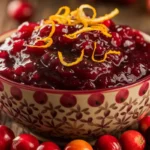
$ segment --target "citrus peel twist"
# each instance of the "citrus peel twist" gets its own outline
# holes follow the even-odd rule
[[[41,48],[45,49],[50,47],[53,43],[53,39],[52,38],[55,32],[56,28],[56,24],[62,24],[70,26],[79,25],[79,24],[82,25],[82,28],[75,32],[71,34],[64,34],[63,36],[70,39],[74,39],[78,37],[78,35],[84,32],[94,31],[98,31],[100,32],[107,37],[111,37],[112,36],[109,32],[108,28],[103,24],[101,23],[104,22],[106,20],[110,19],[117,15],[120,12],[118,11],[120,10],[116,9],[110,13],[105,15],[101,17],[96,17],[97,15],[95,8],[90,5],[86,4],[84,4],[75,10],[71,11],[69,7],[65,6],[64,6],[60,8],[59,9],[55,15],[50,16],[47,20],[43,21],[41,25],[37,28],[35,29],[39,30],[43,27],[47,26],[51,26],[51,30],[48,36],[42,39],[38,39],[34,42],[37,43],[38,41],[42,41],[46,44],[44,45],[39,46],[33,45],[27,45],[30,47],[37,48]],[[70,63],[68,63],[64,61],[62,52],[58,51],[58,57],[61,63],[65,66],[71,66],[75,65],[79,63],[83,60],[84,54],[84,50],[85,49],[81,50],[81,54],[74,62]],[[106,53],[105,52],[104,59],[102,60],[96,60],[94,57],[95,52],[96,48],[96,42],[94,42],[94,47],[91,59],[95,62],[104,62],[109,54],[114,54],[119,55],[120,53],[116,51],[111,50]],[[92,12],[92,16],[90,17],[85,14],[85,9],[90,9]]]

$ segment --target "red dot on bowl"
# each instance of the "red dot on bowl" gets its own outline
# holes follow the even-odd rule
[[[149,82],[145,82],[140,88],[139,91],[139,95],[142,96],[148,91],[149,87]]]
[[[10,91],[12,96],[17,100],[21,100],[22,98],[22,91],[18,88],[14,86],[12,87],[11,87]]]
[[[127,89],[123,89],[119,91],[116,95],[116,102],[118,103],[122,103],[127,99],[129,95],[129,91]]]
[[[4,90],[4,86],[2,82],[0,80],[0,91],[3,91]]]
[[[103,104],[105,98],[103,94],[101,93],[95,93],[97,94],[92,94],[88,99],[88,104],[93,107],[97,107]]]
[[[61,105],[68,108],[74,107],[76,105],[77,101],[75,96],[70,94],[65,94],[61,96],[60,101]]]
[[[33,96],[34,100],[39,104],[45,104],[47,102],[48,98],[46,94],[47,93],[45,93],[41,91],[36,91]]]

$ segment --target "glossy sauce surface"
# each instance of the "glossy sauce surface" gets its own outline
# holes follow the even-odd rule
[[[51,30],[51,25],[47,25],[39,30],[35,30],[35,27],[39,24],[25,22],[18,28],[17,32],[10,37],[6,39],[4,43],[0,47],[0,74],[5,77],[11,80],[24,84],[40,87],[52,89],[78,90],[99,89],[121,86],[136,82],[138,80],[150,74],[150,44],[145,41],[138,31],[134,31],[133,29],[128,26],[122,25],[118,25],[114,24],[111,20],[106,20],[108,21],[102,22],[109,28],[109,32],[113,37],[107,37],[99,31],[95,31],[85,32],[78,35],[76,39],[70,39],[64,36],[64,34],[69,34],[74,32],[80,29],[81,25],[71,26],[59,24],[56,24],[56,28],[55,32],[53,36],[53,45],[46,49],[40,48],[29,47],[28,44],[44,45],[43,41],[35,43],[34,42],[37,37],[42,38],[48,36]],[[76,65],[68,67],[63,65],[60,61],[58,57],[58,51],[61,51],[63,55],[66,62],[72,62],[76,60],[80,55],[83,48],[84,50],[84,56],[82,61]],[[116,55],[112,54],[108,55],[106,61],[101,63],[94,62],[91,58],[94,48],[94,42],[98,43],[97,44],[95,55],[95,59],[100,60],[104,58],[105,53],[110,50],[121,51],[120,55]]]

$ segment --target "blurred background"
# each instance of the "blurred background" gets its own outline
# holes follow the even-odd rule
[[[0,33],[2,33],[15,28],[19,25],[22,20],[23,15],[30,15],[24,20],[37,21],[43,18],[47,18],[50,15],[55,13],[59,7],[64,6],[62,5],[67,5],[73,9],[77,8],[80,5],[84,3],[88,3],[92,5],[97,9],[98,15],[103,15],[110,12],[111,11],[116,7],[120,9],[120,14],[116,17],[114,18],[114,22],[115,20],[117,24],[127,24],[133,27],[134,28],[141,30],[147,33],[150,33],[150,0],[0,0],[0,29]],[[26,5],[27,1],[29,5]]]

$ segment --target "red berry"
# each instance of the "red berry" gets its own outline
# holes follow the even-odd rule
[[[38,145],[39,147],[39,143],[37,139],[37,138],[34,137],[34,136],[27,134],[22,134],[18,136],[14,139],[12,143],[12,147],[11,150],[37,150]]]
[[[98,141],[97,139],[96,146],[95,144],[97,150],[122,150],[122,149],[119,143],[118,139],[111,135],[104,135],[100,137],[99,137]]]
[[[15,136],[12,130],[7,127],[3,125],[0,125],[0,150],[10,150],[12,142],[12,140],[13,140]]]
[[[150,116],[147,116],[145,117],[139,121],[139,127],[141,132],[143,133],[147,132],[146,131],[150,126]]]
[[[69,143],[67,145],[64,150],[93,150],[92,146],[90,144],[83,140],[74,140]]]
[[[137,131],[133,130],[129,130],[127,131],[126,131],[121,135],[120,140],[121,145],[123,149],[124,150],[134,150],[132,149],[137,150],[144,150],[145,146],[145,142],[146,144],[144,137]]]
[[[150,0],[146,0],[146,4],[147,12],[150,13]]]
[[[106,20],[102,23],[109,28],[114,25],[115,25],[113,21],[111,20]]]
[[[20,22],[26,21],[32,16],[33,12],[33,8],[31,4],[30,3],[19,0],[13,0],[13,1],[9,3],[8,8],[8,15],[14,19]]]
[[[45,142],[41,144],[37,149],[38,150],[60,150],[59,146],[52,142]]]

